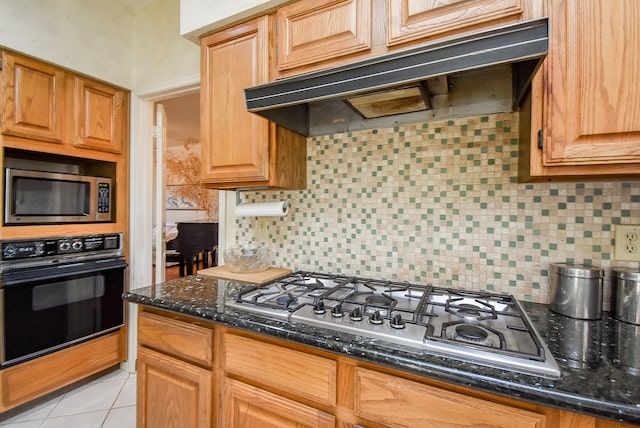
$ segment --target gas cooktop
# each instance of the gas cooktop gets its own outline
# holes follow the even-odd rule
[[[278,318],[335,331],[339,331],[408,347],[420,353],[433,354],[522,373],[552,378],[560,378],[560,370],[547,347],[538,334],[523,308],[513,296],[365,278],[300,271],[280,278],[260,286],[247,286],[236,293],[225,305],[234,309]]]

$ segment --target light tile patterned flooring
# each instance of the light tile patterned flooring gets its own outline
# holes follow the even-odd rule
[[[101,375],[84,383],[58,393],[54,393],[31,404],[0,414],[0,428],[12,427],[21,428],[60,428],[64,427],[91,428],[136,428],[136,374],[117,369]]]

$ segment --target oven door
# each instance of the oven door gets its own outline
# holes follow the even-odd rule
[[[25,268],[12,270],[2,275],[1,301],[2,305],[1,357],[0,366],[5,367],[52,352],[79,342],[117,329],[123,325],[124,315],[124,306],[122,295],[124,291],[126,263],[123,259],[117,258],[70,263],[54,266]]]

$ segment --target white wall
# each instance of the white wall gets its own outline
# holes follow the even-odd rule
[[[0,45],[106,81],[127,88],[131,88],[133,71],[133,46],[131,42],[134,28],[134,11],[118,2],[90,0],[0,0]]]
[[[192,43],[180,35],[180,9],[179,0],[155,0],[150,3],[136,10],[135,29],[134,68],[133,87],[139,92],[146,92],[150,87],[161,86],[166,82],[187,78],[199,81],[200,65],[200,54],[199,45]]]
[[[179,80],[187,76],[192,80],[194,75],[199,77],[199,47],[180,36],[179,0],[152,0],[143,6],[133,9],[118,1],[84,0],[0,0],[0,45],[58,65],[135,91],[165,82]]]
[[[180,0],[180,33],[184,36],[196,43],[199,36],[252,16],[254,16],[261,12],[274,8],[292,0],[184,0]]]

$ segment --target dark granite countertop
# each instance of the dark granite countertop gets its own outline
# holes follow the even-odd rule
[[[274,337],[300,343],[434,379],[526,401],[605,418],[640,424],[640,369],[637,362],[640,352],[640,327],[614,320],[605,313],[601,321],[584,321],[574,320],[551,312],[547,305],[523,302],[523,306],[555,357],[562,370],[562,379],[554,380],[486,367],[442,357],[417,353],[409,348],[361,337],[236,311],[224,307],[224,298],[247,284],[201,276],[190,276],[147,287],[132,290],[123,294],[126,301],[175,312]]]

